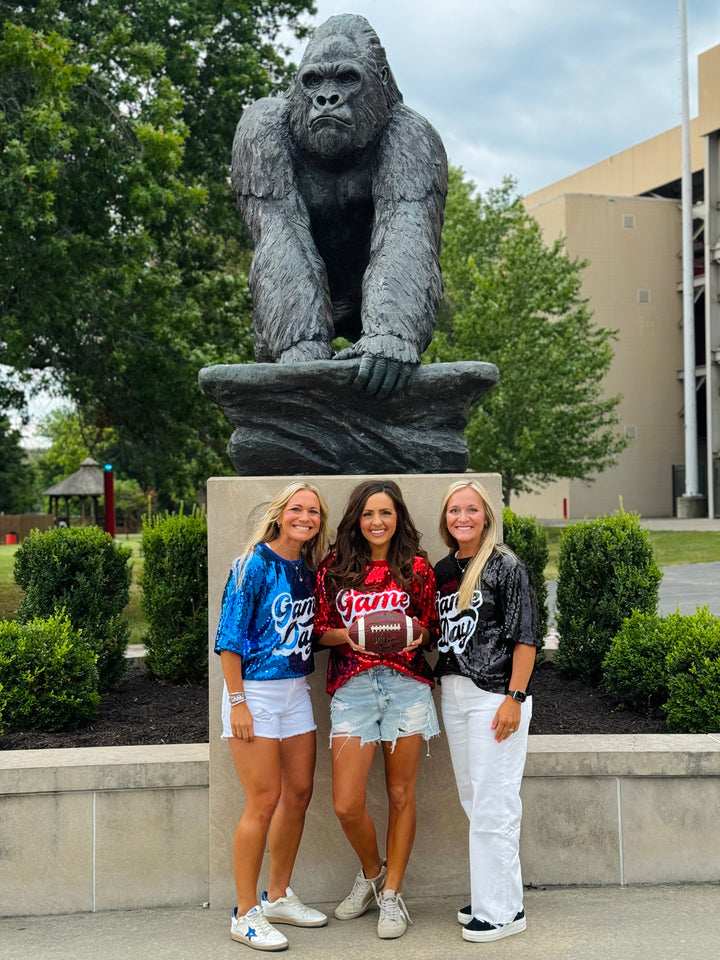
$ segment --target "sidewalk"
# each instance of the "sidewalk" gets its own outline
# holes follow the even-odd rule
[[[408,906],[415,923],[399,940],[379,941],[375,931],[377,911],[373,910],[357,920],[342,923],[331,918],[327,928],[303,930],[285,925],[281,928],[290,941],[290,949],[278,955],[298,960],[454,960],[458,958],[499,958],[503,960],[639,960],[706,960],[716,954],[720,936],[720,884],[668,886],[563,888],[543,888],[526,890],[527,931],[494,943],[480,944],[464,942],[454,914],[462,904],[447,900],[410,900]],[[244,960],[265,955],[230,940],[229,915],[199,907],[0,920],[0,960],[228,960]],[[331,915],[334,904],[320,907]]]

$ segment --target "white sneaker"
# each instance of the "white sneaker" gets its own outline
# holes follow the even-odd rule
[[[400,937],[406,932],[407,926],[412,921],[402,898],[396,891],[386,888],[377,899],[380,910],[380,915],[377,926],[377,936],[382,939],[391,939]]]
[[[285,950],[288,946],[288,941],[283,934],[272,927],[266,918],[260,906],[256,905],[246,915],[237,915],[237,906],[233,911],[231,923],[231,938],[235,941],[241,942],[256,950],[273,951]]]
[[[273,923],[285,923],[303,927],[319,927],[327,925],[328,919],[326,915],[304,904],[297,896],[290,887],[286,887],[286,896],[273,901],[268,901],[267,892],[263,892],[261,902],[262,910],[267,920]]]
[[[338,920],[347,920],[356,918],[364,914],[372,902],[377,901],[377,891],[383,887],[387,873],[387,867],[384,862],[377,877],[367,879],[361,869],[355,879],[353,887],[350,893],[338,906],[333,913]]]

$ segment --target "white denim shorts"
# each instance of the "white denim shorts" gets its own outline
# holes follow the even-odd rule
[[[440,730],[430,685],[385,665],[365,670],[351,678],[336,691],[331,700],[332,737],[360,737],[362,746],[369,742],[386,741],[394,745],[398,738],[420,734],[426,741],[438,735]]]
[[[311,700],[309,684],[306,677],[259,681],[245,680],[243,684],[247,704],[253,717],[254,730],[255,736],[281,740],[316,730]],[[224,682],[222,701],[222,720],[223,728],[222,739],[233,739],[230,723],[230,705],[227,686]]]

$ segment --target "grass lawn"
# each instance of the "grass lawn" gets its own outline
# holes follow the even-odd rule
[[[720,561],[720,532],[714,531],[648,531],[656,560],[659,566],[667,566],[703,562]],[[545,570],[545,579],[556,579],[558,574],[558,560],[560,541],[563,529],[559,527],[546,527],[545,531],[548,537],[549,557]]]

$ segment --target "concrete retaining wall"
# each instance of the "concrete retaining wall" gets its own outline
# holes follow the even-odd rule
[[[180,745],[0,752],[0,915],[8,916],[199,904],[209,897],[208,745]],[[720,735],[696,736],[657,735],[653,736],[531,736],[523,793],[525,807],[522,840],[524,882],[543,885],[720,882],[720,832],[717,828],[720,799]],[[432,876],[436,890],[467,897],[466,839],[452,782],[434,777],[431,758],[425,762],[419,785],[422,813],[407,882],[408,895],[418,895],[422,877]],[[317,794],[311,805],[296,875],[307,901],[338,900],[338,888],[327,889],[327,855],[340,833],[337,823],[323,818],[325,798]],[[345,842],[343,856],[348,882],[355,867]]]
[[[0,753],[0,916],[66,913],[203,903],[208,895],[208,746],[194,745],[8,751]]]

